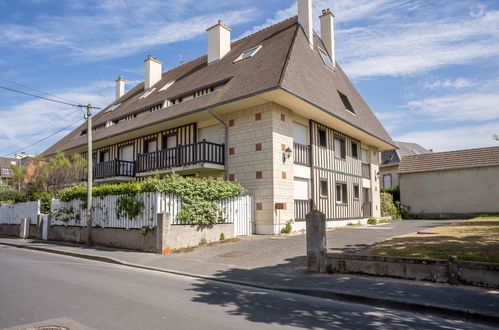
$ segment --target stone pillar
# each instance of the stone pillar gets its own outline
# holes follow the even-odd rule
[[[169,212],[162,212],[157,214],[157,225],[156,229],[157,231],[157,253],[162,254],[170,254],[170,247],[168,244],[168,236],[170,231],[171,223],[171,216]]]
[[[448,282],[451,284],[455,284],[453,285],[459,284],[458,264],[458,260],[457,256],[451,256],[453,255],[449,256],[448,257]]]
[[[327,251],[326,230],[326,224],[325,215],[318,210],[314,210],[306,215],[306,233],[307,255],[307,268],[309,272],[316,272],[325,273],[326,269],[326,255]]]
[[[30,230],[30,219],[28,218],[24,218],[21,220],[20,229],[20,238],[26,239],[29,238]]]

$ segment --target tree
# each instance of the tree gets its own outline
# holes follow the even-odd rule
[[[494,140],[499,141],[499,135],[497,134],[493,134],[492,136]]]

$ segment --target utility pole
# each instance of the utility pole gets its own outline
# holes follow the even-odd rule
[[[91,104],[86,105],[87,111],[85,116],[87,120],[87,240],[86,244],[89,246],[93,245],[92,236],[92,193],[93,171],[93,166],[92,162],[93,160],[92,131],[92,114],[91,112],[92,108]]]

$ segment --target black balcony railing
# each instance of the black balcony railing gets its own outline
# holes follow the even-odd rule
[[[368,164],[362,164],[362,177],[368,179],[370,179],[371,175],[370,170],[370,165]]]
[[[310,208],[311,200],[294,200],[294,205],[295,221],[304,221],[306,216],[310,211]]]
[[[111,160],[113,161],[108,161],[95,164],[93,170],[93,179],[99,179],[115,177],[135,177],[135,167],[134,162],[119,160]]]
[[[174,167],[190,165],[200,163],[224,164],[224,144],[217,144],[205,141],[184,145],[162,150],[138,155],[137,164],[137,172],[144,172],[156,170],[166,169]]]
[[[294,157],[294,163],[296,164],[309,166],[310,164],[310,146],[296,143],[294,143],[293,153]]]

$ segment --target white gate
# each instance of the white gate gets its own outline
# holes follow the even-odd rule
[[[236,197],[227,199],[220,202],[221,206],[221,210],[227,220],[234,223],[235,236],[246,236],[252,234],[253,216],[254,215],[253,208],[253,197],[248,195],[246,196]]]

